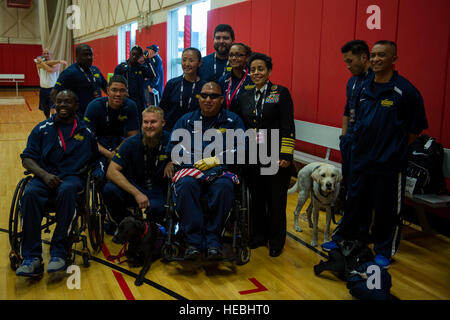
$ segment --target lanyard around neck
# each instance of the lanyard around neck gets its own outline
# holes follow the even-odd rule
[[[230,93],[232,82],[232,74],[229,79],[229,83],[226,98],[226,107],[228,110],[230,106],[232,101],[234,98],[238,93],[249,72],[249,70],[247,69],[243,77],[236,88],[235,89],[232,95],[230,97]]]
[[[183,100],[182,102],[184,87],[184,74],[183,77],[181,80],[181,84],[180,95],[179,104],[180,108],[183,108]],[[194,83],[192,87],[192,91],[190,96],[189,98],[187,110],[190,110],[190,107],[192,99],[197,82],[198,81],[194,81]]]
[[[89,69],[89,72],[91,77],[89,77],[89,76],[86,72],[81,66],[77,64],[77,65],[79,68],[83,73],[87,79],[89,83],[92,83],[92,81],[95,85],[95,79],[92,71],[90,67]]]
[[[60,129],[61,128],[58,128],[58,132],[59,136],[64,152],[66,152],[66,144],[64,138]],[[75,117],[74,119],[74,124],[71,133],[69,137],[69,139],[71,138],[75,130],[77,125],[77,121]]]
[[[217,62],[216,53],[214,53],[214,74],[216,77],[217,73]],[[222,77],[225,74],[226,70],[229,65],[229,61],[227,60],[226,64],[222,73]]]
[[[268,85],[266,84],[264,88],[264,90],[262,93],[259,89],[255,89],[260,92],[260,96],[258,100],[256,100],[256,96],[255,94],[255,101],[256,101],[255,108],[256,117],[261,117],[262,119],[262,115],[264,107],[265,101],[265,97]],[[261,104],[261,114],[258,114],[258,103],[260,99],[262,99]]]

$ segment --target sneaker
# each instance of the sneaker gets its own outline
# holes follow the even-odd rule
[[[323,243],[321,246],[324,251],[328,252],[334,249],[337,249],[338,248],[338,244],[337,246],[336,242],[332,241],[328,241],[328,242]]]
[[[213,261],[222,260],[223,258],[223,256],[221,250],[217,248],[213,247],[209,248],[208,247],[207,254],[207,258],[205,258],[209,261]]]
[[[200,251],[194,246],[188,246],[185,252],[184,259],[187,260],[197,260],[199,257],[200,259]]]
[[[59,271],[65,270],[66,268],[66,260],[59,257],[51,257],[51,258],[47,267],[47,272],[49,273],[53,273]]]
[[[44,266],[40,258],[35,257],[33,258],[24,260],[19,268],[17,268],[16,273],[17,276],[21,276],[32,277],[42,275]]]
[[[379,266],[385,269],[388,269],[390,266],[390,260],[386,257],[385,256],[380,254],[376,254],[374,262]]]

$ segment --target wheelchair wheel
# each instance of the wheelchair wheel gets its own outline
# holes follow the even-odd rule
[[[20,209],[20,199],[22,198],[25,188],[27,184],[32,178],[31,176],[26,176],[20,180],[15,190],[12,201],[10,211],[9,224],[8,228],[9,240],[11,248],[10,257],[11,267],[14,271],[19,266],[22,261],[22,258],[20,254],[22,242],[22,219]]]
[[[161,250],[162,258],[167,261],[170,261],[178,257],[180,253],[180,249],[178,245],[174,244],[164,244]]]
[[[95,183],[91,179],[87,179],[86,194],[86,203],[88,231],[90,243],[92,248],[95,253],[97,253],[102,249],[104,238],[104,225],[105,213],[104,206],[101,199]]]
[[[251,252],[250,248],[247,246],[245,247],[240,247],[237,249],[236,258],[236,264],[241,265],[243,265],[249,262],[250,258]]]
[[[9,256],[10,262],[10,266],[13,271],[16,271],[18,267],[22,264],[23,259],[13,251],[10,251]]]
[[[239,227],[241,243],[241,247],[246,247],[248,243],[249,235],[250,231],[249,230],[250,204],[250,193],[248,187],[243,179],[241,185],[241,190],[240,194],[241,198],[239,213],[238,222],[239,220]]]

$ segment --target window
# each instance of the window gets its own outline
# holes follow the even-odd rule
[[[168,32],[167,69],[168,80],[181,75],[182,74],[181,61],[181,56],[185,46],[184,42],[185,22],[185,15],[191,15],[191,40],[190,47],[197,47],[201,52],[204,57],[206,54],[206,45],[207,13],[210,8],[210,0],[204,0],[178,8],[169,12],[168,17]]]
[[[138,22],[133,22],[125,25],[119,26],[118,31],[118,63],[124,62],[128,59],[131,48],[135,45],[136,30],[138,29]]]

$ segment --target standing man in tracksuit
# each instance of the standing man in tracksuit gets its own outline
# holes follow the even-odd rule
[[[68,241],[67,237],[72,222],[76,215],[76,201],[78,194],[84,186],[80,176],[80,170],[90,164],[98,165],[92,175],[100,177],[104,174],[100,169],[97,161],[99,154],[95,137],[83,121],[76,116],[76,111],[78,107],[78,98],[71,90],[63,90],[56,94],[55,103],[56,114],[34,127],[28,139],[26,148],[21,155],[23,167],[35,175],[26,186],[21,202],[23,234],[22,253],[24,260],[21,266],[15,271],[18,276],[35,276],[43,273],[41,233],[42,212],[47,202],[48,198],[52,196],[56,198],[56,225],[50,245],[50,252],[51,258],[47,268],[48,274],[65,269],[68,252]]]
[[[390,260],[398,248],[400,237],[402,196],[404,192],[408,145],[428,126],[422,97],[419,91],[406,79],[394,71],[394,66],[398,59],[396,43],[389,41],[383,40],[375,43],[370,53],[370,63],[375,76],[365,82],[357,104],[356,120],[353,128],[354,136],[352,143],[351,158],[351,166],[349,174],[349,186],[346,211],[354,214],[360,212],[359,219],[355,219],[349,226],[348,230],[353,231],[353,239],[367,241],[367,232],[360,226],[365,224],[367,214],[371,214],[373,209],[375,213],[375,218],[372,233],[374,243],[375,263],[387,269],[390,265]],[[352,236],[343,232],[347,237]]]
[[[346,88],[346,101],[342,124],[342,134],[340,137],[340,148],[342,160],[342,168],[343,180],[346,190],[348,190],[349,172],[350,171],[351,149],[352,140],[354,135],[353,130],[353,126],[355,122],[356,112],[356,106],[365,80],[375,77],[370,65],[370,51],[366,42],[361,40],[352,40],[342,46],[341,51],[343,58],[348,70],[354,75],[348,80]],[[338,247],[336,242],[342,240],[341,231],[349,221],[355,218],[351,214],[346,212],[332,236],[333,241],[326,242],[321,246],[325,251],[329,251]],[[370,226],[370,218],[366,226],[362,226],[362,228]]]

